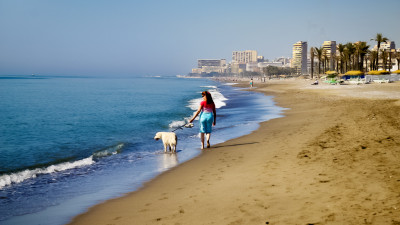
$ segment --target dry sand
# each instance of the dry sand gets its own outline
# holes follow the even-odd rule
[[[198,157],[174,168],[149,182],[140,190],[93,207],[86,213],[75,218],[71,224],[97,225],[106,224],[155,224],[178,225],[214,224],[218,225],[255,224],[400,224],[400,83],[332,86],[324,84],[316,86],[309,85],[312,81],[296,80],[269,81],[265,84],[256,83],[253,90],[276,96],[275,100],[280,106],[291,109],[285,111],[285,117],[276,119],[262,123],[259,129],[251,134],[214,146]]]

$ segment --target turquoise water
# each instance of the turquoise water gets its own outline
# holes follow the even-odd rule
[[[143,183],[164,171],[201,153],[199,149],[198,127],[195,120],[195,127],[191,129],[186,128],[175,131],[179,137],[178,154],[163,154],[162,144],[152,139],[157,131],[170,131],[184,124],[197,108],[201,98],[200,91],[209,90],[212,94],[217,106],[217,123],[212,136],[211,145],[249,133],[257,128],[259,122],[280,116],[282,109],[275,106],[271,98],[258,93],[241,91],[228,85],[204,79],[187,79],[172,77],[103,78],[57,77],[25,77],[5,76],[0,78],[0,131],[0,223],[9,224],[47,224],[63,224],[92,205],[105,200],[139,188]]]

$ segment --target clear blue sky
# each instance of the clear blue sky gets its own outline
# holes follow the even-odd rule
[[[166,75],[187,74],[192,68],[197,66],[197,59],[217,59],[224,58],[231,62],[231,51],[242,50],[257,50],[259,54],[271,60],[279,56],[291,57],[292,44],[300,40],[308,42],[308,46],[321,46],[324,40],[334,40],[340,43],[366,41],[371,45],[376,44],[369,40],[379,33],[396,42],[396,47],[400,49],[400,0],[377,1],[367,0],[289,0],[282,1],[258,0],[219,0],[113,0],[0,0],[0,75],[27,75],[31,74],[54,75],[92,75],[115,76],[152,75]]]

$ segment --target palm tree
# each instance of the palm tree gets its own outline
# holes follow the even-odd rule
[[[345,54],[347,57],[348,62],[348,66],[346,66],[346,70],[349,71],[347,70],[352,70],[353,68],[352,61],[354,65],[354,58],[355,48],[353,44],[354,43],[348,42],[347,44],[346,42],[345,49]],[[353,57],[353,61],[352,59]]]
[[[340,72],[343,73],[344,73],[343,64],[343,63],[345,60],[344,52],[345,50],[345,45],[344,45],[340,43],[338,46],[339,55],[340,63]]]
[[[322,52],[323,60],[323,72],[325,73],[327,71],[328,63],[328,54],[327,49],[323,48]]]
[[[323,56],[323,47],[319,47],[321,48],[315,48],[314,47],[316,56],[318,59],[318,73],[321,74],[321,63]]]
[[[376,68],[378,69],[379,54],[380,46],[381,43],[384,42],[388,41],[388,38],[384,37],[383,37],[382,33],[377,33],[376,37],[373,39],[370,40],[375,40],[377,43],[377,50],[378,56],[377,54]]]
[[[369,55],[370,59],[370,70],[377,70],[377,65],[376,61],[378,60],[378,55],[377,51],[373,50],[372,50]]]
[[[363,71],[363,66],[364,58],[367,53],[370,46],[365,42],[360,41],[355,44],[355,50],[357,57],[357,64],[358,70]]]
[[[359,61],[360,57],[359,46],[359,42],[355,42],[353,45],[355,50],[354,51],[353,59],[354,67],[355,70],[361,70],[359,69],[360,65]]]
[[[340,70],[339,72],[339,67],[340,55],[335,54],[333,55],[335,63],[333,64],[336,64],[334,70],[338,72],[339,74]]]

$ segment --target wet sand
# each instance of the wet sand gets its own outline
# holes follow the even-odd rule
[[[252,90],[275,96],[275,101],[281,106],[289,109],[285,111],[285,117],[263,122],[258,130],[248,135],[213,146],[201,155],[166,172],[146,184],[140,190],[95,206],[73,220],[71,224],[97,225],[102,224],[164,224],[168,225],[203,224],[356,224],[400,224],[400,83],[357,85],[334,85],[323,84],[313,87],[308,80],[285,80],[281,81],[256,82]],[[248,85],[248,81],[241,84]]]

